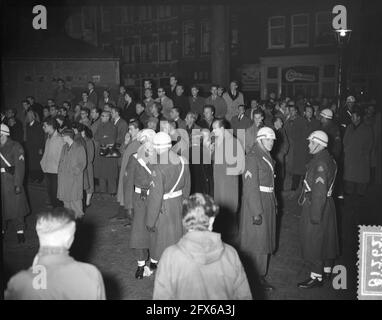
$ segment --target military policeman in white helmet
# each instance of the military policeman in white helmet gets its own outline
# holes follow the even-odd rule
[[[168,247],[178,242],[183,235],[182,216],[182,204],[183,200],[188,198],[190,191],[190,177],[189,168],[184,158],[179,156],[171,150],[172,144],[171,138],[166,132],[157,132],[153,139],[153,147],[156,153],[155,162],[150,164],[152,175],[152,182],[147,199],[147,210],[146,223],[147,229],[151,232],[150,241],[150,268],[151,272],[155,271],[159,260],[164,250]]]
[[[23,147],[18,142],[14,141],[10,138],[10,130],[5,124],[1,124],[0,145],[1,180],[2,224],[2,234],[4,234],[9,221],[13,223],[17,233],[17,238],[19,243],[25,242],[24,229],[25,229],[24,218],[29,212],[29,208],[23,185],[25,170],[25,160]]]
[[[245,160],[245,168],[243,176],[243,190],[239,234],[240,246],[241,250],[247,257],[256,272],[256,279],[264,291],[269,291],[275,288],[264,278],[267,274],[269,255],[273,253],[276,247],[276,199],[274,189],[274,167],[275,163],[270,154],[276,137],[274,131],[268,127],[263,127],[257,131],[257,140],[251,151],[247,153]]]
[[[302,282],[298,283],[298,287],[307,289],[321,286],[325,280],[330,281],[334,259],[338,256],[339,250],[335,204],[332,197],[332,193],[337,171],[337,164],[327,150],[328,140],[328,135],[323,131],[319,130],[312,132],[308,138],[309,142],[309,151],[312,157],[307,167],[302,193],[299,199],[299,204],[302,205],[302,212],[300,224],[302,255],[305,260],[310,264],[310,274],[309,278]]]

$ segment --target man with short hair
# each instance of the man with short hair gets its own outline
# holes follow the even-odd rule
[[[56,105],[53,105],[49,107],[50,116],[53,117],[53,118],[58,116],[58,109]]]
[[[136,116],[134,118],[139,120],[142,124],[145,129],[147,127],[147,123],[149,119],[149,117],[147,113],[145,111],[145,106],[143,102],[139,101],[137,101],[135,107]]]
[[[242,93],[238,91],[238,81],[234,80],[230,82],[230,89],[222,95],[222,96],[226,103],[227,107],[226,119],[230,122],[232,118],[238,114],[239,108],[237,108],[241,105],[244,105],[244,97]]]
[[[36,112],[38,115],[41,122],[43,119],[43,106],[35,101],[35,98],[32,96],[28,96],[26,99],[28,100],[31,106],[32,110]]]
[[[254,119],[254,111],[258,109],[259,107],[259,105],[257,99],[252,99],[250,103],[250,108],[246,110],[245,114],[249,119],[253,121]]]
[[[25,242],[24,231],[25,226],[24,222],[24,218],[29,212],[29,207],[23,185],[25,170],[25,164],[24,149],[18,142],[14,141],[10,138],[10,130],[5,124],[1,124],[0,139],[0,152],[1,174],[1,190],[2,212],[2,234],[4,234],[9,220],[14,224],[16,230],[18,242],[21,243]]]
[[[185,121],[180,118],[180,112],[181,112],[179,107],[173,107],[170,112],[170,119],[174,121],[176,125],[176,129],[182,129],[186,130],[186,125]]]
[[[205,105],[213,105],[215,108],[215,117],[218,118],[222,118],[226,116],[227,112],[227,105],[225,101],[222,97],[218,96],[217,91],[218,86],[213,84],[210,88],[211,95],[205,100]]]
[[[100,115],[101,115],[102,111],[101,109],[93,108],[90,113],[90,118],[91,122],[90,127],[92,131],[93,135],[94,136],[96,132],[101,121],[100,119]]]
[[[123,119],[122,119],[120,115],[122,110],[115,106],[111,106],[111,115],[114,126],[115,124],[117,135],[115,143],[119,146],[123,144],[125,137],[126,134],[128,130],[128,126],[127,122]]]
[[[123,109],[123,108],[125,104],[125,96],[126,90],[125,86],[121,85],[120,84],[119,90],[119,94],[117,100],[116,106],[122,109]]]
[[[84,216],[82,200],[83,198],[84,173],[87,163],[86,152],[84,147],[80,142],[74,141],[75,132],[71,129],[65,129],[61,134],[65,143],[61,153],[58,169],[58,181],[57,198],[64,202],[64,207],[73,210],[75,214],[75,219],[79,219]]]
[[[202,118],[204,103],[205,99],[200,96],[199,95],[199,89],[197,85],[193,85],[191,88],[191,96],[189,97],[189,101],[190,109],[191,111],[196,113],[200,119],[201,116]]]
[[[83,91],[85,92],[82,92],[82,101],[78,104],[83,108],[88,108],[90,110],[94,109],[96,107],[93,102],[89,100],[89,93],[87,91]]]
[[[62,103],[65,101],[69,101],[71,102],[75,97],[71,90],[65,86],[65,83],[63,79],[58,79],[57,81],[57,85],[58,85],[54,92],[53,97],[55,100],[58,106],[62,106]]]
[[[205,105],[203,109],[203,118],[198,121],[197,124],[202,128],[208,129],[208,130],[212,131],[212,125],[215,119],[215,109],[213,105]]]
[[[88,100],[93,103],[94,107],[98,106],[98,96],[95,90],[95,85],[94,83],[89,81],[88,84]]]
[[[184,94],[184,86],[180,84],[179,83],[176,87],[175,94],[172,99],[175,107],[179,108],[180,114],[180,118],[183,120],[190,109],[189,99]]]
[[[165,90],[163,87],[159,87],[158,90],[158,97],[156,100],[156,102],[160,103],[162,107],[162,112],[161,112],[164,118],[168,120],[170,119],[170,112],[171,110],[174,106],[172,99],[171,100],[168,96],[167,98]]]
[[[73,212],[65,208],[56,208],[51,211],[45,211],[38,214],[36,225],[36,229],[39,240],[39,250],[30,269],[21,271],[15,275],[9,280],[5,295],[5,300],[105,300],[105,290],[102,276],[98,269],[92,265],[74,260],[69,254],[69,250],[74,240],[76,228],[75,218]],[[43,277],[40,282],[36,280],[39,275]]]
[[[62,206],[61,201],[57,199],[57,189],[58,169],[61,152],[63,147],[65,143],[63,139],[57,130],[59,126],[56,120],[52,117],[48,117],[43,123],[43,130],[47,135],[47,139],[45,143],[45,147],[43,156],[40,162],[43,173],[44,172],[47,183],[47,188],[50,204],[54,207]]]
[[[257,133],[260,128],[264,126],[264,112],[259,108],[253,111],[252,113],[253,117],[253,123],[250,127],[245,130],[245,149],[246,153],[250,152],[250,151],[255,144],[256,142]]]
[[[175,97],[176,93],[176,89],[178,82],[178,80],[176,76],[175,75],[171,75],[169,81],[170,86],[168,91],[167,92],[169,98],[172,99]]]
[[[316,118],[314,115],[314,109],[312,105],[308,104],[306,104],[304,110],[304,118],[306,125],[306,130],[307,130],[306,134],[308,135],[314,131],[318,130],[320,127],[320,121],[316,119]]]

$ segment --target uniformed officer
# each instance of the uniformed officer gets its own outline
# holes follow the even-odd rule
[[[329,139],[328,144],[328,149],[330,153],[334,158],[337,162],[339,160],[341,152],[341,141],[340,130],[338,126],[333,122],[333,111],[330,109],[324,109],[320,112],[321,120],[320,118],[321,124],[321,129],[327,134]]]
[[[190,191],[190,177],[189,168],[184,159],[170,150],[172,146],[171,138],[167,133],[159,132],[153,137],[153,145],[156,155],[155,159],[156,164],[152,164],[152,185],[148,197],[146,226],[151,233],[152,231],[150,250],[151,260],[150,267],[151,271],[155,270],[162,253],[168,247],[178,242],[183,235],[182,218],[182,200],[188,198]]]
[[[301,288],[310,288],[322,286],[323,280],[330,280],[333,263],[339,252],[336,215],[336,211],[334,202],[332,198],[332,192],[337,170],[336,163],[327,150],[328,140],[328,135],[323,131],[319,130],[314,132],[308,137],[309,143],[309,151],[313,157],[307,166],[302,193],[299,199],[299,204],[303,206],[300,224],[302,252],[303,258],[311,264],[311,270],[310,277],[297,285]]]
[[[24,218],[29,212],[29,206],[26,197],[23,185],[25,170],[25,164],[24,151],[22,147],[18,142],[14,141],[10,138],[10,130],[5,124],[1,124],[0,145],[1,171],[1,187],[2,209],[2,233],[5,234],[6,224],[9,221],[13,221],[17,233],[18,243],[25,243],[24,228]]]
[[[270,154],[276,137],[274,131],[268,127],[261,127],[257,133],[257,140],[253,147],[247,154],[245,160],[245,170],[243,176],[243,192],[239,232],[240,246],[242,251],[248,257],[250,262],[254,265],[260,285],[267,291],[275,289],[265,279],[267,272],[268,259],[269,255],[273,253],[276,247],[276,200],[274,190],[274,167],[275,163]]]
[[[134,249],[138,265],[135,275],[136,279],[142,279],[144,274],[146,261],[148,257],[148,252],[150,244],[150,234],[146,227],[147,195],[148,197],[152,179],[151,176],[151,171],[147,163],[149,159],[144,153],[151,153],[153,136],[155,136],[155,131],[151,129],[144,129],[138,133],[137,140],[141,145],[136,153],[132,154],[129,159],[126,170],[126,179],[128,182],[124,193],[125,199],[125,206],[128,211],[129,216],[133,217],[129,246]]]

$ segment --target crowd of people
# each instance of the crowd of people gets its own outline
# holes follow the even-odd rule
[[[46,183],[51,211],[42,215],[47,219],[53,219],[61,227],[82,219],[92,204],[93,194],[102,200],[115,199],[119,204],[119,209],[111,219],[131,226],[130,245],[138,261],[135,276],[139,280],[156,272],[154,298],[164,299],[189,298],[221,299],[228,298],[251,299],[248,281],[236,250],[225,243],[237,237],[239,251],[249,259],[260,284],[266,291],[275,289],[266,279],[269,258],[276,248],[276,218],[278,197],[287,190],[289,199],[295,198],[303,207],[301,230],[303,257],[312,264],[309,279],[298,284],[302,288],[312,288],[321,285],[330,275],[338,250],[336,211],[332,197],[350,197],[355,211],[369,184],[378,176],[380,117],[374,102],[361,106],[352,95],[338,111],[336,100],[278,97],[272,92],[266,101],[245,99],[237,81],[231,81],[227,90],[211,84],[209,97],[201,97],[198,86],[190,86],[190,96],[186,96],[186,87],[172,76],[168,87],[155,88],[150,80],[144,81],[144,96],[139,101],[133,92],[123,86],[119,86],[119,95],[113,98],[107,89],[99,98],[94,83],[89,82],[78,103],[62,79],[58,81],[58,89],[44,107],[29,96],[22,103],[23,115],[19,118],[15,109],[7,109],[1,116],[1,148],[3,234],[8,220],[15,224],[19,242],[24,242],[24,216],[30,212],[24,189],[24,169],[27,182]],[[105,298],[103,286],[95,272],[98,284],[92,297]],[[225,271],[226,283],[215,274],[217,269]],[[55,254],[40,243],[40,254]],[[60,254],[67,254],[70,240]]]

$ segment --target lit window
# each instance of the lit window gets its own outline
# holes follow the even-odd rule
[[[268,21],[268,47],[271,48],[284,48],[285,46],[285,17],[281,16],[277,16],[279,17],[270,17]]]

